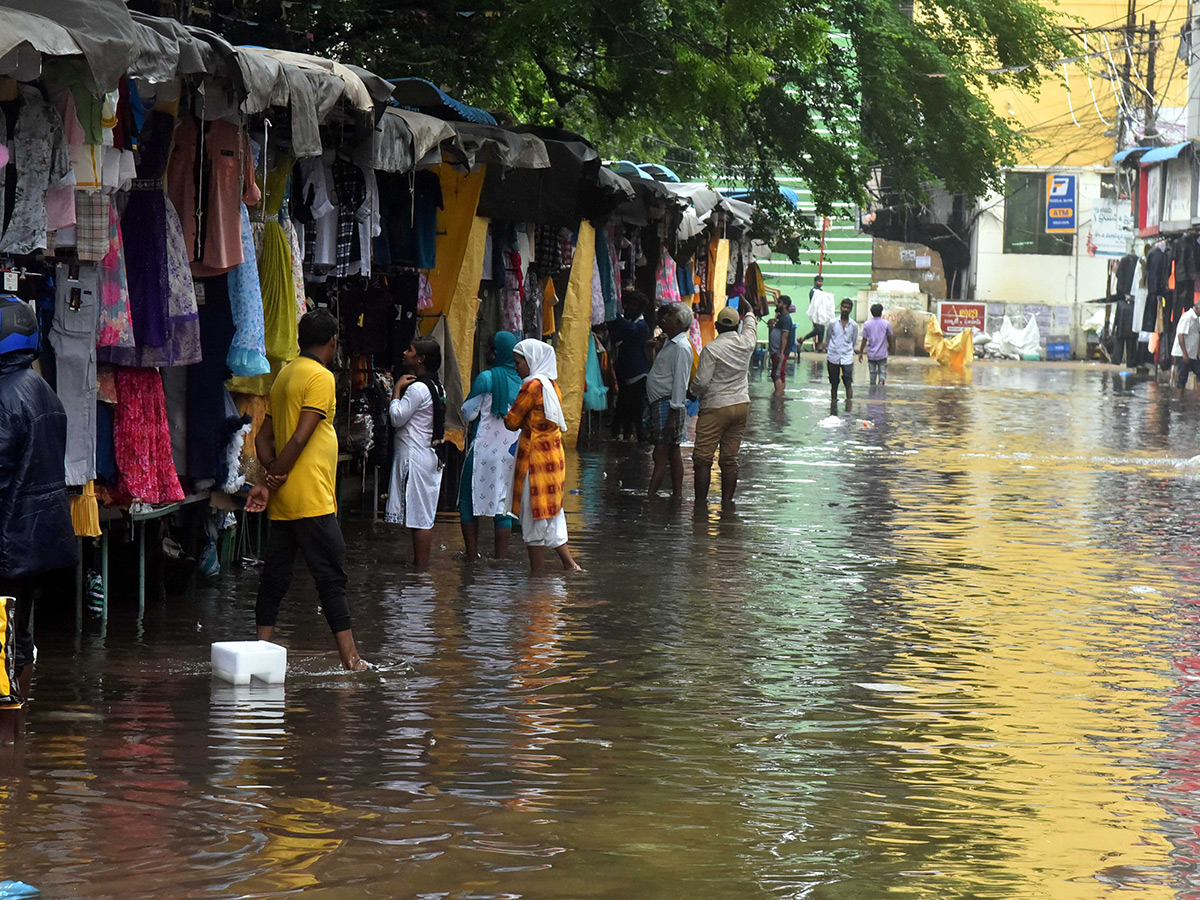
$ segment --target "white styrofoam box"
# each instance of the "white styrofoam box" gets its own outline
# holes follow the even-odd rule
[[[231,642],[214,642],[211,646],[211,662],[213,674],[223,680],[236,685],[248,685],[252,678],[271,684],[284,683],[287,660],[286,649],[280,645],[264,641],[235,641]]]

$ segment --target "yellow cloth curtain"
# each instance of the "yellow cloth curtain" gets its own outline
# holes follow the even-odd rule
[[[472,235],[476,209],[483,184],[486,166],[466,174],[444,162],[438,169],[444,209],[439,211],[436,244],[436,267],[429,271],[428,277],[433,297],[433,307],[421,314],[432,317],[445,313],[454,298],[468,245]],[[475,278],[470,290],[476,297],[480,279]]]
[[[716,243],[716,250],[714,264],[711,269],[712,281],[708,288],[712,291],[713,303],[713,318],[727,305],[726,288],[730,255],[730,243],[728,239],[718,239]]]
[[[471,381],[478,307],[478,300],[489,219],[473,217],[460,271],[453,296],[446,314],[449,338],[456,351],[458,367],[464,394],[469,392]],[[458,427],[447,426],[445,437],[461,450],[465,448],[465,430]]]
[[[924,342],[925,349],[930,357],[937,360],[940,365],[957,369],[961,369],[972,364],[974,355],[973,340],[973,329],[967,328],[949,340],[945,338],[935,315],[930,315]]]
[[[77,536],[93,538],[101,536],[101,530],[99,521],[98,504],[93,481],[88,481],[83,485],[81,495],[70,498],[70,512],[74,529]]]
[[[558,384],[563,397],[562,403],[569,436],[564,442],[567,446],[576,446],[584,396],[588,338],[591,328],[592,275],[595,258],[595,231],[590,222],[581,219],[564,306],[561,328],[557,344]]]

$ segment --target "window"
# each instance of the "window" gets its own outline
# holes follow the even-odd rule
[[[1046,175],[1042,173],[1017,173],[1011,172],[1006,174],[1005,185],[1003,249],[1004,254],[1035,254],[1068,256],[1072,254],[1074,236],[1049,234],[1045,232],[1046,209]]]

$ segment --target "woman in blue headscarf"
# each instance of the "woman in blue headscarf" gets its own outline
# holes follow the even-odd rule
[[[503,420],[520,390],[522,381],[515,368],[513,350],[520,337],[502,330],[492,337],[492,367],[477,376],[462,409],[464,420],[470,423],[471,440],[460,481],[460,515],[467,560],[478,559],[479,518],[487,516],[493,517],[495,534],[495,556],[500,559],[507,554],[513,521],[508,514],[512,501],[516,446],[521,433],[507,429]]]

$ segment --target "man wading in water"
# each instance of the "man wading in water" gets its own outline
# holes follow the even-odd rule
[[[851,408],[854,353],[859,336],[859,326],[849,318],[854,302],[846,297],[840,304],[840,318],[829,324],[826,331],[827,363],[827,370],[831,388],[831,398],[830,415],[837,415],[838,385],[839,378],[844,385],[846,394],[845,407],[847,411]]]
[[[357,652],[346,599],[345,544],[336,516],[337,505],[335,492],[338,443],[333,424],[335,409],[335,380],[328,368],[337,353],[337,321],[328,310],[318,309],[305,314],[298,324],[300,356],[283,367],[272,388],[267,416],[255,442],[258,457],[266,472],[265,482],[252,488],[245,506],[247,513],[267,510],[272,523],[257,598],[256,619],[258,640],[272,640],[279,608],[291,582],[296,555],[299,550],[313,576],[323,610],[335,638],[343,668],[357,672],[370,668]]]

